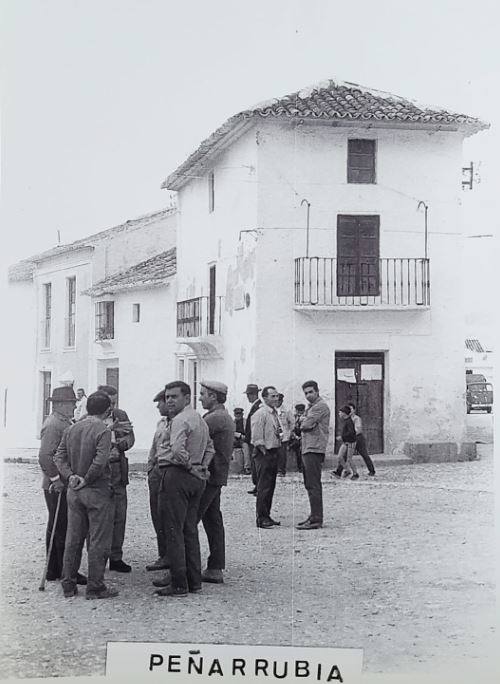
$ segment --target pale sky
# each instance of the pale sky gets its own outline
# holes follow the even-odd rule
[[[65,243],[168,205],[169,195],[159,184],[208,135],[229,116],[259,101],[286,94],[329,77],[351,81],[486,119],[493,128],[466,141],[463,162],[475,161],[482,180],[471,193],[463,193],[467,230],[472,233],[493,233],[497,190],[500,186],[500,174],[495,153],[499,147],[498,78],[498,12],[494,0],[422,0],[413,4],[394,0],[359,0],[348,5],[344,0],[224,0],[180,2],[165,0],[7,0],[1,1],[3,30],[2,193],[3,265],[56,245],[58,228]]]

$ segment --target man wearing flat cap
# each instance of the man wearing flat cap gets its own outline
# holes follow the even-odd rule
[[[164,531],[158,505],[158,497],[161,481],[161,473],[158,464],[158,451],[161,437],[165,429],[168,418],[165,399],[165,391],[162,390],[154,397],[153,402],[157,403],[157,408],[161,417],[157,425],[148,459],[147,468],[150,510],[151,516],[157,539],[158,557],[156,561],[147,565],[145,570],[152,571],[168,569],[168,562],[166,556],[166,544]]]
[[[202,521],[207,536],[210,552],[207,563],[207,568],[202,574],[202,581],[216,583],[223,583],[223,571],[225,567],[225,537],[222,513],[220,509],[221,489],[227,485],[229,467],[232,455],[235,431],[235,425],[224,405],[227,397],[228,388],[225,384],[217,381],[201,380],[200,400],[203,407],[207,412],[203,417],[208,426],[215,453],[213,458],[209,465],[209,478],[201,498],[198,515],[198,519]]]
[[[109,564],[109,570],[124,573],[131,572],[131,566],[123,561],[123,546],[125,535],[127,511],[127,487],[129,483],[128,474],[128,460],[125,453],[134,445],[135,439],[132,425],[126,412],[117,407],[118,392],[115,387],[108,385],[98,385],[98,391],[103,392],[111,399],[111,411],[105,422],[111,430],[112,439],[110,460],[111,474],[111,484],[114,492],[113,501],[113,534]]]
[[[247,384],[245,392],[251,407],[247,416],[245,426],[244,453],[245,459],[244,464],[246,473],[250,471],[254,488],[248,491],[249,494],[257,495],[257,473],[254,459],[252,439],[252,418],[255,413],[260,407],[262,403],[258,396],[260,389],[257,384]]]
[[[46,531],[46,548],[48,549],[53,528],[55,523],[54,539],[48,565],[47,580],[54,581],[61,578],[67,526],[67,507],[66,488],[67,484],[60,476],[53,459],[62,438],[64,431],[70,426],[76,404],[76,398],[72,387],[65,386],[55,388],[49,400],[52,404],[52,411],[43,424],[41,430],[41,443],[39,453],[39,464],[43,473],[42,486],[49,516]],[[86,578],[82,575],[78,574],[78,584],[86,584]],[[57,521],[55,515],[59,494],[60,500]]]

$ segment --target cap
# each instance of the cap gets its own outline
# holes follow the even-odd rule
[[[305,404],[301,403],[299,403],[295,405],[295,409],[298,410],[305,410]]]
[[[208,389],[222,394],[227,395],[228,391],[228,386],[223,383],[218,381],[206,380],[202,380],[200,384],[204,387]]]
[[[77,399],[72,387],[66,386],[58,387],[53,389],[52,396],[47,399],[53,402],[76,402]]]
[[[98,391],[89,395],[87,402],[87,413],[90,415],[99,415],[105,413],[109,408],[111,404],[110,400],[109,395],[102,391]]]
[[[244,413],[244,409],[239,407],[235,407],[233,411],[236,415],[236,413],[240,413],[242,414]]]
[[[255,384],[247,384],[246,391],[245,389],[244,394],[255,394],[261,391],[261,388],[257,387],[259,386]]]
[[[165,390],[163,389],[157,393],[153,399],[153,402],[156,402],[165,401]]]

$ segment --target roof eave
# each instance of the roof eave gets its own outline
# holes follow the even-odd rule
[[[141,289],[153,289],[168,285],[169,285],[172,279],[175,275],[175,273],[161,279],[151,282],[119,284],[99,287],[97,285],[82,292],[81,294],[87,295],[93,297],[98,297],[106,295],[120,294],[126,291],[129,291]]]

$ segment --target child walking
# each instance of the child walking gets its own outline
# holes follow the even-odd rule
[[[353,420],[350,416],[351,410],[349,406],[343,406],[339,412],[339,416],[343,422],[342,432],[341,434],[342,444],[339,450],[339,464],[343,469],[342,476],[347,477],[351,476],[351,479],[359,479],[359,475],[353,461],[353,457],[355,449],[357,435],[355,429]]]

